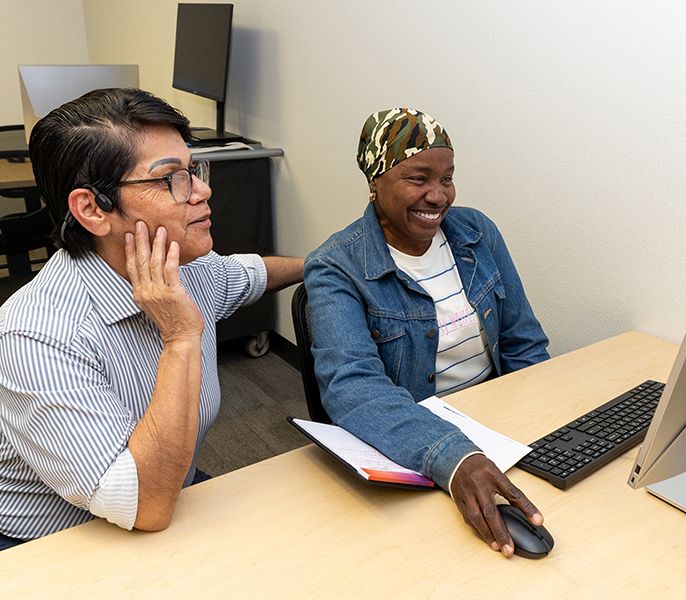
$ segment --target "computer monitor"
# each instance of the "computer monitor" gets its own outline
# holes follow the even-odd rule
[[[686,512],[686,336],[680,348],[643,443],[640,449],[629,477],[629,485],[634,488],[645,487],[651,493]]]
[[[18,68],[20,81],[22,104],[26,138],[28,142],[31,131],[36,122],[57,107],[86,93],[96,89],[121,87],[126,88],[137,88],[139,84],[138,65],[20,65]]]
[[[233,4],[203,4],[179,3],[177,11],[176,36],[172,87],[216,101],[216,130],[193,128],[193,141],[211,143],[241,138],[235,134],[226,134],[224,124],[224,115],[227,90],[230,58]]]

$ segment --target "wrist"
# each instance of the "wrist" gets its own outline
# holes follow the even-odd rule
[[[176,335],[162,338],[163,346],[165,350],[173,351],[181,353],[191,352],[201,348],[201,334],[188,334],[180,335]]]
[[[452,499],[455,500],[455,495],[454,488],[456,476],[459,468],[461,467],[465,460],[473,456],[477,455],[486,456],[482,451],[474,451],[468,453],[461,458],[456,465],[453,470],[449,480],[448,490],[450,494]]]

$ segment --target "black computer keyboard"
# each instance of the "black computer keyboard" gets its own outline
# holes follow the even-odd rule
[[[534,450],[516,464],[519,468],[545,479],[560,489],[566,489],[594,472],[643,440],[663,390],[665,384],[649,380],[591,411],[529,445]]]

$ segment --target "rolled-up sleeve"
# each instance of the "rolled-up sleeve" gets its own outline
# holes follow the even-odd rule
[[[261,256],[254,254],[235,254],[231,257],[244,267],[249,280],[249,290],[246,296],[243,304],[248,305],[252,304],[258,300],[265,292],[267,284],[267,271],[264,261]]]
[[[253,304],[262,297],[266,290],[267,284],[267,270],[263,260],[258,254],[238,254],[222,256],[212,252],[182,269],[183,279],[186,279],[199,304],[211,303],[215,316],[215,320],[225,319],[232,315],[241,306]],[[205,276],[207,267],[211,270],[213,284],[208,288]],[[190,268],[191,264],[203,268]]]
[[[133,528],[137,516],[138,498],[138,485],[137,470],[134,458],[128,448],[120,454],[101,479],[90,501],[89,510],[93,515],[104,518],[122,528],[129,530]]]

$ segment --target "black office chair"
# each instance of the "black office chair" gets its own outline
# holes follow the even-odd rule
[[[0,269],[6,270],[9,275],[0,278],[0,303],[4,302],[9,296],[33,278],[36,273],[33,267],[46,262],[56,250],[50,239],[53,228],[52,220],[45,206],[36,211],[28,213],[11,214],[0,218],[0,256],[5,258],[4,263],[0,258]],[[39,249],[45,249],[45,256],[31,257],[30,252]]]
[[[25,187],[5,188],[0,191],[0,196],[7,198],[20,198],[24,200],[24,204],[27,212],[34,212],[41,208],[41,204],[40,195],[37,186],[31,186],[29,187]]]
[[[332,423],[322,404],[318,383],[315,376],[314,361],[311,351],[311,342],[306,313],[307,305],[307,294],[304,284],[300,284],[293,295],[291,306],[291,310],[300,361],[300,367],[309,415],[312,420],[323,423]]]

